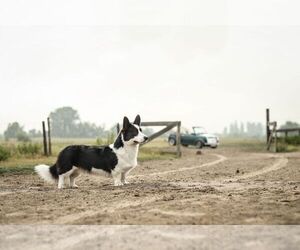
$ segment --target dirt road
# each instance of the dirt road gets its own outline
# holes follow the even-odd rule
[[[0,177],[0,224],[131,224],[300,224],[300,153],[276,154],[242,152],[235,149],[204,149],[200,155],[196,154],[196,149],[184,149],[183,155],[181,159],[158,161],[150,161],[140,164],[131,174],[129,180],[131,184],[121,187],[112,187],[112,180],[97,176],[81,175],[78,181],[79,189],[73,189],[57,190],[56,186],[47,184],[34,175],[6,175]]]

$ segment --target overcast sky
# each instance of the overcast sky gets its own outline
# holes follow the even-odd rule
[[[40,129],[40,123],[53,110],[62,106],[71,106],[78,110],[82,120],[110,126],[127,114],[132,120],[138,112],[146,121],[163,120],[181,120],[184,126],[202,125],[212,132],[219,132],[232,121],[265,121],[265,108],[271,108],[271,118],[281,123],[287,120],[300,121],[300,1],[286,0],[247,0],[173,1],[156,0],[84,1],[0,0],[0,132],[4,131],[9,122],[18,121],[27,129],[36,128]]]

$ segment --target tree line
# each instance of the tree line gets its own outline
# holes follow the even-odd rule
[[[112,133],[116,133],[116,128],[117,124],[108,129],[106,129],[104,124],[99,126],[94,123],[87,122],[85,121],[81,121],[78,111],[70,107],[62,107],[55,110],[49,114],[50,119],[51,123],[51,133],[53,137],[66,138],[102,138],[106,137]],[[7,128],[4,132],[4,138],[7,140],[12,139],[16,139],[20,141],[29,141],[31,138],[42,137],[42,133],[40,130],[32,129],[25,131],[23,126],[21,126],[17,121],[9,124]],[[144,133],[149,134],[153,133],[153,129],[146,128]]]
[[[263,137],[265,132],[262,123],[256,122],[247,122],[245,123],[241,122],[239,123],[236,121],[231,123],[230,124],[229,126],[224,128],[223,133],[224,136],[241,137]]]
[[[247,122],[245,123],[241,122],[239,123],[237,121],[230,123],[230,125],[229,126],[224,128],[223,131],[223,136],[240,137],[255,137],[259,138],[265,136],[265,125],[259,122]],[[280,126],[280,128],[293,128],[300,127],[300,124],[296,122],[291,121],[287,121],[286,123]]]

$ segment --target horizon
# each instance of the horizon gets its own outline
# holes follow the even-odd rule
[[[236,120],[232,121],[228,124],[223,127],[222,131],[207,131],[209,132],[213,132],[216,134],[222,134],[226,135],[228,133],[230,133],[230,125],[237,125],[239,130],[240,129],[242,125],[243,126],[247,125],[247,123],[252,123],[264,126],[266,124],[265,123],[258,121],[241,121]],[[87,122],[91,124],[95,124],[96,126],[100,126],[104,128],[105,130],[109,130],[113,128],[117,123],[122,124],[121,120],[112,124],[108,127],[106,123],[98,124],[88,121],[82,120],[79,112],[78,111],[79,118],[78,123],[82,123]],[[22,123],[21,125],[19,121],[12,121],[11,123],[7,124],[7,126],[12,123],[14,122],[18,122],[21,127],[23,127],[25,132],[27,132],[32,129],[36,129],[38,132],[42,132],[42,121],[46,121],[48,116],[46,116],[45,119],[40,122],[41,124],[40,128],[26,128]],[[182,129],[190,129],[194,126],[198,126],[199,125],[195,124],[189,127],[182,124]],[[243,127],[244,131],[243,133],[247,133],[247,127]],[[279,124],[279,127],[285,124],[287,122],[291,122],[289,121],[285,121],[285,123]],[[155,131],[159,128],[153,127],[149,127]],[[0,135],[4,135],[5,130],[1,131],[3,132],[0,131]],[[224,133],[225,128],[226,130],[226,134],[224,134]],[[51,111],[52,112],[56,110],[58,109]],[[60,107],[58,108],[62,108],[64,107]],[[205,126],[204,129],[206,129]]]

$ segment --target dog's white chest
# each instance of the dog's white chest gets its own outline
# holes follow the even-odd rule
[[[116,167],[118,168],[125,169],[123,170],[128,169],[128,170],[137,166],[137,160],[138,150],[138,146],[135,146],[131,147],[123,147],[119,149],[114,149],[114,151],[116,154],[118,159],[118,163]]]

